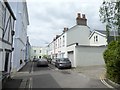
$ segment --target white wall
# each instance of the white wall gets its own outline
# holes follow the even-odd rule
[[[75,53],[76,51],[76,57],[75,55],[76,59],[76,62],[77,66],[89,66],[100,65],[104,65],[105,64],[104,62],[103,55],[104,50],[105,52],[106,47],[102,46],[104,47],[100,47],[94,46],[96,47],[92,46],[91,47],[89,46],[76,46]]]
[[[12,39],[13,37],[11,33],[13,29],[14,31],[14,19],[12,14],[7,7],[7,5],[5,5],[3,1],[2,4],[0,0],[0,43],[1,41],[0,49],[2,49],[0,52],[0,63],[3,65],[0,65],[1,66],[0,69],[2,69],[2,71],[5,71],[4,66],[5,68],[5,66],[6,53],[10,54],[9,55],[9,57],[7,56],[8,57],[7,62],[8,63],[7,67],[7,71],[5,72],[10,73],[10,66],[11,62],[12,50]],[[2,33],[1,29],[5,30],[6,28],[6,31],[3,36],[3,31]],[[11,23],[10,20],[9,23],[8,21],[9,19],[10,16]],[[3,27],[3,25],[5,22],[5,27]],[[5,10],[6,8],[6,13],[2,13],[5,12],[4,9]],[[3,20],[1,18],[5,19],[4,23]],[[11,28],[8,27],[12,26],[11,27]],[[8,22],[8,23],[7,25],[7,21]],[[2,59],[2,63],[1,61]],[[3,7],[3,10],[2,9]]]
[[[62,58],[62,57],[66,58],[67,56],[67,38],[66,34],[67,36],[66,32],[64,33],[63,33],[54,41],[53,41],[49,44],[48,51],[48,56],[49,54],[52,59],[53,57],[51,56],[55,56],[55,54],[58,56],[53,58]],[[63,37],[64,35],[64,39]],[[57,43],[57,47],[56,45]]]
[[[75,43],[79,43],[79,45],[89,45],[89,39],[88,39],[90,32],[89,28],[87,26],[83,26],[77,25],[72,28],[68,30],[67,35],[67,45],[69,45]]]
[[[67,47],[67,53],[68,57],[70,60],[72,64],[72,67],[76,67],[76,55],[75,48],[76,44],[74,44],[72,45]],[[72,52],[72,53],[71,54],[71,52]],[[72,54],[74,55],[71,55]]]
[[[57,39],[58,42],[58,39],[59,39],[59,41],[60,42],[59,45],[60,47],[57,47],[56,52],[54,52],[58,54],[58,57],[57,58],[66,58],[67,57],[67,44],[66,43],[68,42],[66,41],[67,40],[67,34],[66,33],[64,33]],[[64,38],[63,38],[64,37]],[[60,38],[61,38],[61,39]],[[61,41],[60,41],[61,40]],[[57,43],[58,44],[58,43]]]
[[[2,45],[2,40],[0,40],[0,49],[1,49],[0,52],[0,71],[2,71],[2,48],[3,50]],[[3,30],[1,29],[2,27],[2,15],[0,14],[0,28],[1,26],[0,31],[0,39],[2,38]],[[0,2],[0,13],[2,12],[2,7]]]
[[[25,61],[24,63],[25,57],[25,45],[21,42],[20,38],[15,38],[14,41],[15,42],[14,47],[13,55],[12,66],[12,71],[15,72],[17,71],[25,65]],[[21,64],[20,65],[20,61],[21,59],[23,63]]]
[[[31,49],[31,59],[35,58],[33,57],[36,56],[36,58],[39,58],[40,55],[42,59],[43,55],[47,55],[47,51],[46,47],[34,46],[32,46]],[[36,52],[33,51],[36,50]],[[41,52],[40,53],[40,51],[41,51]]]
[[[96,46],[107,45],[107,40],[106,35],[100,34],[95,32],[91,37],[90,40],[90,45],[92,46]],[[98,36],[96,37],[98,37],[98,41],[94,40],[94,37]]]
[[[0,51],[0,71],[2,71],[2,53],[4,52]]]
[[[29,24],[28,19],[29,21],[28,16],[27,8],[25,2],[16,2],[13,4],[11,4],[12,8],[15,13],[17,20],[16,19],[15,30],[14,45],[14,49],[12,61],[12,70],[14,73],[17,69],[17,71],[25,65],[24,59],[25,61],[26,57],[25,59],[26,55],[25,57],[26,54],[26,50],[27,36],[27,27]],[[21,64],[20,65],[20,61],[21,59],[23,63]]]

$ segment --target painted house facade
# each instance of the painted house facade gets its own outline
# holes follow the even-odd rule
[[[55,58],[69,58],[72,63],[72,67],[82,66],[99,65],[104,65],[104,61],[102,55],[106,47],[105,47],[107,44],[105,35],[100,33],[101,32],[94,31],[96,32],[91,32],[90,28],[87,24],[87,20],[85,14],[82,14],[82,17],[80,13],[78,13],[77,16],[76,21],[76,25],[69,29],[67,28],[64,29],[62,34],[61,35],[57,35],[53,40],[48,46],[48,54],[52,59]],[[95,40],[98,42],[94,42],[94,38],[97,36],[97,40],[96,37]],[[90,65],[89,61],[92,62]],[[64,45],[62,45],[63,43],[64,41]],[[102,36],[102,37],[99,36],[103,35]],[[62,54],[63,52],[64,54],[64,55]],[[63,47],[58,47],[61,46]],[[97,41],[98,40],[100,41]],[[101,47],[102,46],[104,47]]]
[[[83,13],[83,17],[81,17],[80,13],[78,13],[78,17],[76,19],[76,25],[69,29],[65,27],[62,34],[60,35],[56,35],[56,36],[53,40],[48,46],[49,47],[48,51],[48,55],[49,54],[51,58],[61,58],[66,57],[66,58],[68,57],[67,52],[67,46],[71,45],[72,44],[77,43],[81,45],[89,45],[89,41],[88,37],[90,34],[90,29],[87,25],[87,20],[84,14]],[[79,38],[80,35],[82,38]]]
[[[14,25],[16,18],[9,4],[10,3],[6,1],[8,0],[3,0],[1,1],[0,2],[0,73],[1,71],[3,75],[2,78],[3,78],[7,76],[10,76],[11,68],[12,50],[13,52],[13,37],[15,33],[14,29]]]
[[[27,35],[27,37],[26,49],[25,62],[31,61],[30,60],[30,58],[31,54],[30,56],[31,52],[31,46],[29,41],[29,37]]]
[[[91,47],[92,46],[96,46],[107,45],[107,43],[106,32],[104,31],[95,30],[92,32],[91,33],[89,37]]]
[[[43,58],[44,55],[47,55],[47,52],[46,47],[34,46],[32,46],[31,49],[31,60],[35,59],[34,58],[38,59],[41,58],[39,59]]]
[[[14,45],[14,49],[12,61],[12,72],[15,72],[22,68],[25,64],[26,62],[25,63],[26,59],[26,53],[27,37],[27,27],[29,24],[28,12],[27,8],[27,4],[24,0],[24,2],[15,2],[11,3],[12,8],[15,13],[17,19],[15,25],[15,33],[16,31],[13,44]]]

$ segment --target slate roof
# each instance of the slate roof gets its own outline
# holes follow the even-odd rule
[[[118,31],[110,31],[110,36],[115,36],[113,35],[118,36]],[[100,30],[94,30],[106,35],[108,33],[106,31]]]

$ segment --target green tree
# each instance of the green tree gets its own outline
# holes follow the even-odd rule
[[[47,59],[48,57],[48,55],[42,55],[44,56],[42,57]]]
[[[120,41],[120,0],[118,3],[117,1],[116,8],[117,10],[118,8],[118,16],[117,14],[118,21],[117,26],[118,24],[118,29],[119,39]]]
[[[100,20],[103,21],[101,22],[106,24],[107,37],[108,43],[108,47],[103,54],[106,66],[107,72],[106,74],[108,79],[109,79],[115,82],[120,84],[120,0],[117,2],[104,1],[101,6],[99,12],[100,10]],[[109,34],[110,30],[117,30],[118,32],[119,37],[118,35],[118,37],[113,37],[116,39],[114,39],[115,41],[110,42],[109,39]]]
[[[110,30],[118,30],[120,36],[120,1],[118,2],[116,2],[104,1],[101,6],[99,12],[100,12],[99,17],[100,15],[100,20],[103,21],[101,22],[106,24],[107,39],[108,44],[110,42],[109,38],[109,34]],[[119,40],[115,37],[114,36],[115,39],[113,40]]]

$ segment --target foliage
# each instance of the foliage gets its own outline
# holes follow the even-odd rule
[[[47,59],[48,57],[48,55],[43,55],[43,58]]]
[[[103,23],[107,23],[109,27],[110,28],[111,28],[112,20],[115,18],[113,17],[115,5],[114,3],[104,1],[101,7],[100,8],[99,13],[100,11],[100,19],[102,22]]]
[[[101,19],[102,23],[106,23],[106,28],[108,41],[109,44],[109,31],[112,30],[118,30],[120,36],[120,1],[118,2],[116,2],[104,1],[101,6],[99,11],[100,13],[99,17],[100,15],[100,21]]]
[[[120,41],[114,41],[110,42],[110,44],[108,46],[107,51],[106,49],[103,55],[104,55],[105,65],[106,63],[107,74],[107,78],[108,78],[113,81],[120,84]]]

